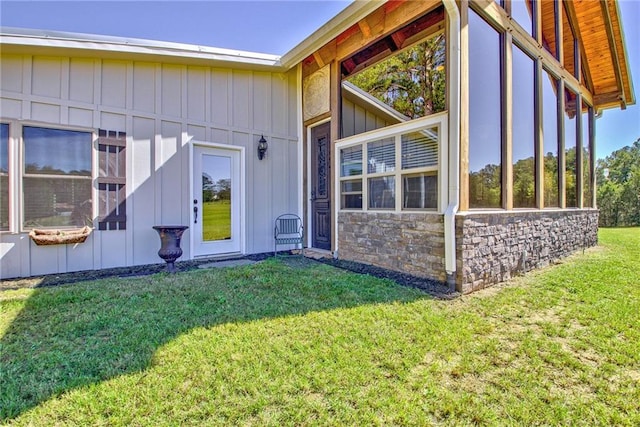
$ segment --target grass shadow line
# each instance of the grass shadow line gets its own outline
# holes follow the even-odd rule
[[[211,327],[227,323],[237,323],[373,304],[402,303],[433,297],[423,291],[398,285],[388,280],[380,280],[364,275],[355,274],[313,262],[299,268],[293,268],[280,261],[272,259],[246,267],[186,271],[177,275],[158,274],[133,278],[113,278],[64,286],[35,288],[0,340],[0,421],[10,420],[43,402],[73,389],[119,376],[141,371],[148,367],[157,349],[178,336],[198,327]],[[9,310],[15,302],[0,300]]]

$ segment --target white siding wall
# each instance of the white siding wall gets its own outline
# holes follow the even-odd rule
[[[369,131],[382,128],[399,122],[398,120],[391,122],[384,119],[372,111],[367,111],[363,106],[355,104],[349,99],[343,98],[342,103],[342,137],[346,137],[355,135]]]
[[[296,212],[298,204],[298,145],[296,82],[295,70],[287,74],[145,62],[20,55],[3,55],[0,64],[0,119],[5,122],[14,120],[51,127],[70,126],[94,130],[101,129],[127,131],[127,229],[123,231],[95,231],[84,244],[37,247],[25,233],[0,232],[0,277],[6,278],[162,262],[157,255],[159,240],[152,226],[158,224],[191,224],[191,207],[189,157],[189,142],[194,140],[245,147],[246,211],[246,253],[258,253],[272,251],[272,225],[275,217],[284,212]],[[270,148],[264,161],[258,161],[256,154],[257,141],[263,133]],[[188,230],[183,237],[183,259],[191,259]]]

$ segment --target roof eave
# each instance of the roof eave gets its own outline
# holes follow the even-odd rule
[[[621,15],[618,2],[616,0],[615,4],[615,12],[618,17],[618,29],[623,47],[623,51],[621,55],[624,61],[626,69],[626,74],[628,77],[627,82],[628,93],[625,97],[625,101],[626,105],[635,105],[636,100],[631,70],[629,65],[629,61],[627,51],[627,45],[622,22]],[[623,91],[625,89],[623,86]]]
[[[382,5],[388,0],[356,0],[341,12],[281,57],[281,62],[282,66],[289,69],[301,62],[307,57],[343,32],[355,23],[364,18]]]
[[[280,56],[235,50],[214,48],[204,46],[146,40],[56,32],[44,32],[36,30],[12,29],[3,28],[0,34],[0,44],[4,53],[16,53],[26,49],[35,54],[58,53],[67,51],[76,55],[92,56],[104,58],[141,58],[152,60],[162,59],[180,63],[215,65],[238,68],[261,69],[267,69],[271,71],[285,71],[281,64]]]

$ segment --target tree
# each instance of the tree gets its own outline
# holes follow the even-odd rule
[[[218,200],[231,200],[231,179],[219,179],[216,184],[216,195]]]
[[[596,172],[597,188],[597,201],[600,212],[600,226],[625,226],[640,225],[640,137],[631,146],[627,146],[614,152],[603,160],[598,160]]]
[[[347,79],[353,84],[360,88],[409,118],[414,119],[445,110],[445,41],[444,34],[439,34],[417,45],[368,68]]]
[[[203,173],[202,176],[202,187],[203,199],[203,203],[210,202],[214,200],[214,184],[212,179],[210,175]]]

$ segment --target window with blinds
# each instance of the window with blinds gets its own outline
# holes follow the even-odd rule
[[[393,211],[410,210],[437,210],[439,195],[438,177],[439,163],[439,127],[435,126],[420,130],[371,141],[366,141],[340,149],[340,181],[341,209],[370,210],[389,210]],[[397,158],[400,158],[400,168],[397,167]],[[363,163],[368,166],[363,169]]]
[[[341,176],[344,177],[351,176],[362,175],[362,147],[360,144],[359,146],[346,148],[341,151]]]
[[[438,148],[437,129],[427,129],[429,130],[402,135],[402,170],[424,167],[438,166]]]
[[[368,174],[378,173],[393,172],[395,169],[395,138],[388,138],[379,141],[369,142],[367,145],[368,167]]]

